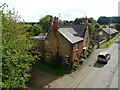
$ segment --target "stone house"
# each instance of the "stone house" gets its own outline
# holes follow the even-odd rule
[[[118,31],[117,30],[112,28],[107,27],[105,28],[100,29],[97,31],[96,32],[94,36],[95,42],[103,42],[109,40],[111,38],[113,38],[117,33],[118,35]]]
[[[58,17],[55,17],[54,19],[50,21],[50,28],[46,36],[45,35],[44,46],[44,60],[47,62],[51,62],[52,59],[56,60],[56,55],[60,56],[61,57],[60,61],[61,60],[58,64],[62,67],[65,67],[67,64],[67,67],[71,68],[74,65],[79,61],[82,54],[85,54],[90,45],[89,36],[88,25],[87,27],[88,21],[86,16],[85,21],[85,23],[83,24],[77,25],[65,26],[61,26],[59,25],[59,21]]]

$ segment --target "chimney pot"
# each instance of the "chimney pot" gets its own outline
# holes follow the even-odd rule
[[[53,19],[51,17],[50,22],[50,27],[53,27]]]
[[[87,25],[88,25],[88,20],[87,15],[84,20],[84,24]]]
[[[53,30],[57,31],[59,28],[59,21],[58,17],[54,17],[53,28]]]

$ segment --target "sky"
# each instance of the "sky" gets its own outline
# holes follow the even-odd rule
[[[38,22],[40,18],[44,17],[46,15],[50,15],[59,17],[62,20],[75,20],[75,18],[81,18],[87,16],[88,18],[92,17],[96,20],[101,16],[108,16],[106,17],[113,16],[118,16],[118,3],[120,0],[0,0],[0,6],[4,3],[6,3],[11,11],[14,7],[16,12],[17,10],[23,21],[30,22]]]

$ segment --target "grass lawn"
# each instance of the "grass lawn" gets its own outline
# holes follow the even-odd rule
[[[104,43],[100,46],[100,48],[104,48],[109,47],[114,41],[115,43],[115,41],[118,37],[119,35],[117,33],[117,35],[108,41]]]
[[[94,49],[97,49],[98,45],[96,43],[94,46]]]
[[[37,61],[34,66],[38,68],[39,69],[43,70],[53,75],[62,76],[66,74],[70,73],[70,70],[63,68],[57,68],[53,67],[53,65],[45,63],[38,61]]]

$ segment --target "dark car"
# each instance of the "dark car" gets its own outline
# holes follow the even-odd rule
[[[101,52],[98,54],[98,58],[97,61],[100,62],[107,63],[111,56],[109,52]]]

